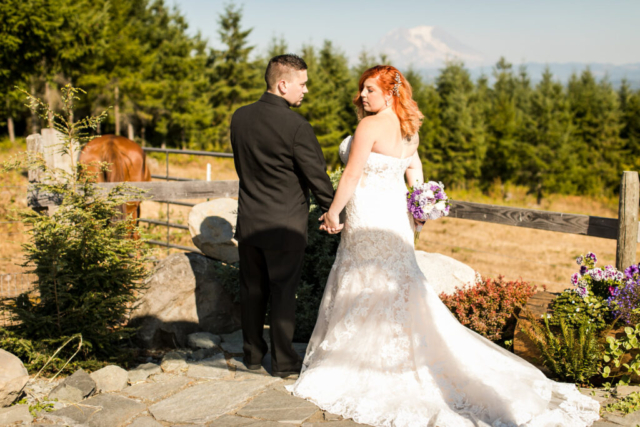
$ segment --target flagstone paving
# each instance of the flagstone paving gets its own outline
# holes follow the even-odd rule
[[[218,427],[354,427],[362,425],[333,414],[327,413],[308,401],[292,396],[284,387],[294,383],[295,377],[281,379],[270,375],[271,368],[270,357],[265,357],[261,370],[251,371],[246,369],[237,353],[238,336],[234,334],[226,337],[231,342],[226,347],[231,350],[216,354],[201,360],[196,351],[185,349],[169,353],[164,363],[153,364],[149,363],[129,372],[130,385],[120,391],[98,394],[79,402],[56,402],[52,412],[40,412],[34,420],[23,407],[0,414],[23,425],[39,426],[112,427],[182,427],[195,426]],[[607,414],[592,426],[598,427],[634,426],[640,423],[640,412],[623,417],[619,414]],[[583,390],[583,393],[594,396],[604,405],[610,401],[610,395],[597,390]],[[27,387],[45,396],[54,385],[44,385],[39,381]],[[304,354],[304,344],[296,344],[296,350]],[[222,348],[226,343],[223,335]]]

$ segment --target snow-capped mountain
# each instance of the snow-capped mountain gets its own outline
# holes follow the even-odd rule
[[[373,50],[380,54],[386,54],[393,65],[404,67],[411,65],[416,68],[426,68],[439,67],[447,60],[459,59],[471,66],[482,64],[484,58],[480,53],[460,42],[440,28],[431,26],[421,26],[409,29],[400,28],[392,30],[380,40]]]

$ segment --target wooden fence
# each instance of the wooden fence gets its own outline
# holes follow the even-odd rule
[[[621,181],[618,218],[611,218],[518,208],[453,200],[449,217],[506,225],[617,240],[616,265],[620,271],[636,262],[636,250],[640,237],[638,233],[638,213],[640,188],[638,172],[623,172]],[[149,200],[176,202],[180,200],[229,197],[238,197],[238,181],[183,181],[171,182],[157,182],[129,183],[134,187],[145,190],[144,199]],[[28,193],[28,205],[37,208],[53,207],[61,202],[55,195],[39,192],[32,186]],[[32,142],[39,136],[30,136],[27,141],[29,149],[35,149],[39,145]],[[95,184],[106,191],[114,187],[116,183]],[[186,154],[200,154],[201,152],[190,151]],[[178,154],[181,150],[169,150]],[[141,199],[132,196],[132,201]]]

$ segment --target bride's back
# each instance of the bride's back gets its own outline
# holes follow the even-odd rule
[[[388,109],[368,119],[375,123],[376,129],[376,138],[372,148],[372,152],[396,158],[407,158],[414,155],[418,147],[419,138],[417,133],[408,139],[402,137],[400,125],[400,121],[395,113],[392,109]]]

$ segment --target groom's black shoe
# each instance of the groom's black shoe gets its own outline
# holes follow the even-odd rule
[[[263,366],[260,364],[247,364],[243,359],[243,363],[248,370],[258,370]]]
[[[302,367],[301,359],[298,364],[292,369],[285,370],[283,371],[279,371],[273,370],[272,372],[272,376],[276,376],[282,378],[283,378],[294,375],[299,375]]]
[[[285,378],[289,376],[295,375],[299,375],[300,373],[300,369],[296,369],[298,370],[284,371],[272,371],[272,376],[280,377],[281,378]]]

